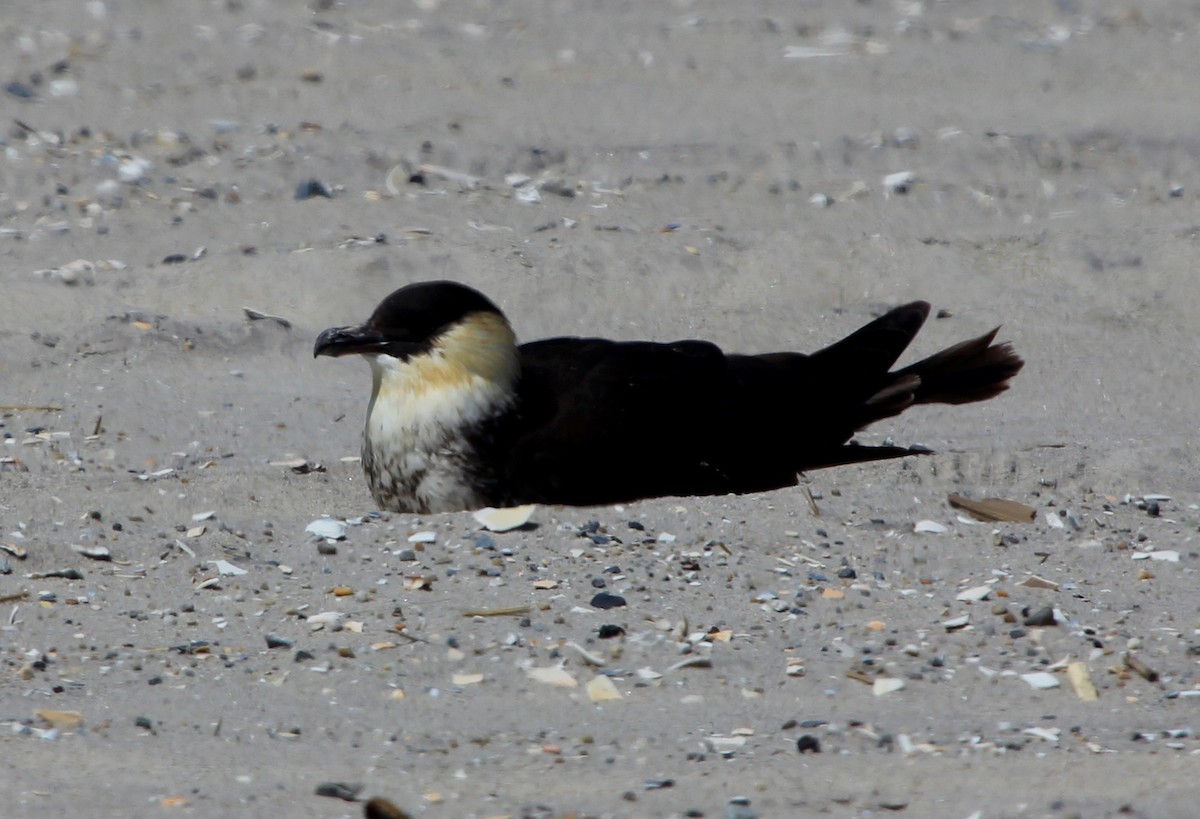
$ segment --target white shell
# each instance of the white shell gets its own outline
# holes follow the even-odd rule
[[[504,532],[519,528],[527,523],[533,515],[536,505],[532,504],[522,505],[522,506],[503,508],[486,507],[473,513],[474,519],[488,530],[495,532]]]
[[[309,523],[305,531],[318,537],[335,540],[341,540],[345,538],[345,524],[330,518],[320,518]]]

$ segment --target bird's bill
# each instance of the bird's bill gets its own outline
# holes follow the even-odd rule
[[[325,356],[335,357],[353,354],[375,354],[388,352],[389,342],[379,333],[365,326],[332,327],[321,332],[316,340],[313,351],[314,357]]]

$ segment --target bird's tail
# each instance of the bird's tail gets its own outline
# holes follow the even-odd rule
[[[841,409],[847,437],[877,421],[897,415],[915,404],[961,404],[987,400],[1005,391],[1024,363],[1008,342],[993,343],[999,327],[976,338],[961,342],[897,371],[889,371],[923,325],[930,307],[923,301],[897,307],[842,340],[814,354],[812,361],[833,383],[841,383]],[[848,444],[829,451],[810,468],[885,459],[926,453],[930,450],[886,446],[876,447]]]
[[[923,404],[937,403],[962,404],[988,400],[1008,389],[1010,380],[1020,371],[1024,363],[1008,342],[993,343],[999,327],[974,339],[963,341],[896,372],[893,377],[899,381],[915,377],[919,380],[914,395],[914,403]]]

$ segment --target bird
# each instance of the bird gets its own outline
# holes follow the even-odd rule
[[[520,344],[508,319],[491,299],[465,284],[446,280],[409,283],[386,296],[363,324],[324,329],[315,340],[313,357],[359,355],[368,362],[373,380],[362,443],[362,467],[373,498],[380,510],[422,514],[530,504],[600,506],[656,497],[755,493],[792,486],[809,470],[930,453],[929,448],[858,444],[852,437],[869,425],[921,404],[963,404],[987,400],[1005,391],[1024,363],[1009,343],[994,342],[999,327],[899,369],[892,368],[926,321],[931,305],[921,300],[895,307],[839,341],[812,353],[728,354],[712,342],[694,339],[666,342],[559,336]]]

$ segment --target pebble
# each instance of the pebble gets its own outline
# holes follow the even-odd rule
[[[627,602],[624,597],[606,592],[602,592],[597,594],[591,599],[590,604],[593,608],[604,610],[626,606]]]
[[[821,749],[819,739],[812,735],[807,734],[800,736],[797,740],[797,751],[802,754],[809,753],[820,753]]]
[[[322,182],[314,178],[310,178],[299,183],[294,194],[294,199],[298,201],[319,197],[328,198],[332,198],[332,193]]]
[[[1023,621],[1023,625],[1028,627],[1051,626],[1056,625],[1055,611],[1053,607],[1045,606],[1032,611],[1026,615]]]
[[[725,811],[725,819],[758,819],[758,813],[751,808],[749,798],[745,797],[732,797],[726,806]]]
[[[351,784],[340,782],[325,782],[317,785],[315,789],[315,794],[319,796],[336,798],[351,802],[357,801],[358,795],[362,790],[364,786],[358,783]]]
[[[910,171],[903,171],[889,174],[883,178],[883,183],[885,187],[889,192],[897,194],[905,194],[909,192],[916,181],[916,174]]]

